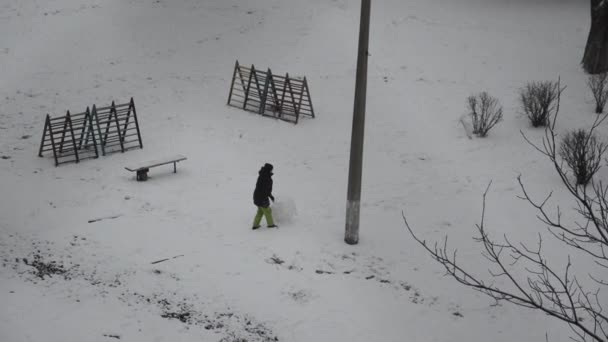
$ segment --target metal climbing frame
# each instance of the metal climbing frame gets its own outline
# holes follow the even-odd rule
[[[44,129],[38,156],[42,157],[44,152],[52,151],[56,166],[67,163],[77,162],[86,159],[99,157],[95,137],[92,137],[92,144],[85,143],[86,139],[93,130],[93,118],[88,107],[85,112],[74,114],[70,114],[69,110],[65,116],[52,118],[48,113],[46,117]]]
[[[234,68],[228,100],[228,105],[266,116],[270,116],[297,124],[301,116],[315,117],[309,89],[306,77],[290,77],[288,73],[283,76],[273,74],[269,68],[265,71],[256,69],[254,65],[247,67],[241,66],[237,60]]]
[[[97,108],[94,104],[92,114],[97,127],[98,140],[102,151],[102,155],[115,152],[124,152],[127,150],[135,148],[143,148],[143,145],[133,98],[132,97],[129,103],[116,105],[114,102],[109,106]]]
[[[129,103],[116,105],[113,101],[110,106],[97,108],[94,104],[91,111],[88,107],[84,113],[72,114],[68,111],[65,116],[52,118],[48,113],[46,118],[38,156],[43,157],[44,152],[52,152],[56,166],[67,163],[76,162],[90,158],[99,158],[99,148],[102,155],[119,151],[124,152],[131,149],[143,146],[133,97]]]

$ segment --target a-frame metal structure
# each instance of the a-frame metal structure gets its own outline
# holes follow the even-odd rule
[[[72,114],[68,111],[65,116],[52,118],[47,114],[41,143],[38,156],[42,157],[44,152],[52,151],[56,166],[67,163],[73,162],[77,163],[82,160],[92,158],[96,158],[99,156],[95,137],[92,137],[92,145],[88,145],[85,141],[89,134],[94,130],[93,125],[93,118],[88,107],[84,113]]]
[[[56,166],[72,162],[78,163],[82,160],[90,158],[99,158],[99,148],[102,155],[119,151],[123,152],[133,148],[143,148],[143,146],[133,97],[129,103],[116,105],[113,101],[110,106],[97,108],[94,104],[91,111],[88,107],[84,113],[72,114],[68,111],[65,116],[53,118],[47,114],[38,156],[42,157],[44,152],[52,152],[54,157]]]
[[[237,59],[234,69],[228,99],[228,105],[266,116],[270,116],[297,124],[301,116],[315,117],[309,89],[306,77],[290,77],[288,73],[284,76],[274,75],[270,69],[264,71],[256,69],[254,65],[247,67],[241,66]]]
[[[103,155],[115,152],[123,152],[138,147],[143,149],[143,145],[137,115],[133,98],[132,97],[129,103],[115,105],[114,100],[110,106],[98,108],[94,105],[92,110],[92,114],[95,120],[101,150]]]

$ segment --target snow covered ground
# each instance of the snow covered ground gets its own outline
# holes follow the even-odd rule
[[[560,129],[588,126],[594,120],[593,107],[579,63],[588,31],[588,2],[577,0],[385,0],[372,3],[372,17],[360,244],[352,247],[343,243],[346,189],[360,2],[348,0],[121,0],[1,0],[0,5],[0,257],[0,341],[115,341],[538,341],[568,341],[569,330],[548,316],[508,305],[494,306],[491,300],[444,277],[442,269],[413,241],[403,226],[402,209],[419,235],[433,242],[448,234],[461,259],[484,275],[487,267],[472,239],[481,209],[481,195],[491,179],[486,225],[493,233],[532,243],[544,229],[529,206],[519,199],[518,173],[536,198],[556,189],[556,202],[571,207],[550,164],[522,140],[520,129],[536,142],[541,136],[518,111],[517,90],[528,81],[561,79],[567,87],[562,100]],[[55,168],[51,157],[36,157],[45,116],[83,111],[87,106],[135,100],[145,148]],[[244,64],[307,77],[317,117],[293,125],[225,106],[235,59]],[[275,164],[275,196],[295,201],[298,215],[275,230],[250,230],[255,209],[251,198],[258,170],[266,161]],[[485,139],[469,139],[459,121],[468,95],[484,90],[501,99],[506,117]],[[177,153],[188,156],[173,175],[170,166],[151,169],[148,182],[136,182],[124,165]],[[561,264],[567,256],[559,244],[548,243],[548,254]],[[597,176],[608,177],[607,167]]]

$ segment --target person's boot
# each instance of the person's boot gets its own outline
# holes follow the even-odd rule
[[[254,226],[253,225],[252,230],[256,230],[256,229],[260,228],[260,225],[256,225],[258,226]]]
[[[273,225],[268,225],[268,228],[277,228],[279,227],[275,224],[271,224]]]

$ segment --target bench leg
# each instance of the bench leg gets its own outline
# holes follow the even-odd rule
[[[176,173],[176,162],[173,162],[174,166],[174,173]]]
[[[147,172],[150,170],[146,168],[147,169],[138,170],[136,176],[136,180],[139,181],[146,181],[148,178]]]

